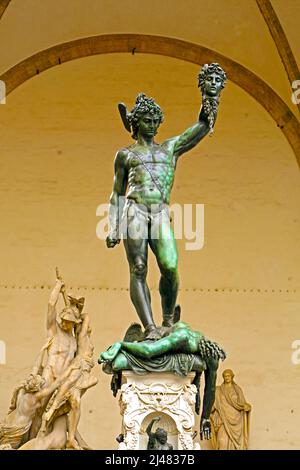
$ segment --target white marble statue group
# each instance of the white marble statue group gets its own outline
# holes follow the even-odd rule
[[[7,415],[0,422],[0,449],[40,450],[55,449],[90,449],[79,433],[78,429],[81,407],[81,398],[87,389],[97,384],[97,378],[90,374],[94,365],[93,356],[93,347],[90,336],[91,331],[89,314],[83,312],[84,298],[77,299],[66,295],[64,284],[57,271],[57,281],[48,301],[47,324],[47,339],[41,350],[31,371],[24,381],[15,388]],[[64,298],[65,308],[57,314],[56,307],[61,292]]]

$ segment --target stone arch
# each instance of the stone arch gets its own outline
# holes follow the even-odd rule
[[[271,87],[258,76],[237,62],[213,50],[200,45],[172,38],[159,36],[136,34],[108,34],[88,37],[60,44],[39,52],[17,64],[3,74],[0,79],[5,82],[7,95],[27,80],[52,67],[68,61],[93,55],[108,53],[147,53],[167,56],[201,65],[207,62],[217,62],[225,69],[229,79],[248,93],[269,113],[285,136],[293,150],[300,167],[300,123],[290,109]]]

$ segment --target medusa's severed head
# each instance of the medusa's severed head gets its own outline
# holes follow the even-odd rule
[[[222,68],[220,67],[218,63],[213,63],[209,64],[204,64],[198,76],[198,86],[201,88],[202,94],[210,96],[218,96],[225,85],[227,78],[226,74]]]

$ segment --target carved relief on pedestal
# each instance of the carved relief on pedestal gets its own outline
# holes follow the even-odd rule
[[[174,449],[186,449],[191,450],[194,448],[193,437],[193,428],[195,423],[193,409],[195,403],[196,391],[196,387],[190,383],[195,375],[191,373],[186,377],[179,377],[170,373],[151,373],[141,376],[137,375],[132,372],[128,371],[123,372],[123,382],[119,401],[121,413],[123,420],[122,424],[124,436],[124,440],[121,445],[124,450],[124,442],[127,448],[133,450],[146,449],[148,437],[146,432],[147,426],[153,418],[160,417],[160,425],[168,434],[168,438]]]

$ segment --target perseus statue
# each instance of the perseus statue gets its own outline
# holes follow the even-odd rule
[[[119,109],[125,128],[131,133],[135,143],[118,151],[115,158],[115,174],[109,209],[109,233],[106,240],[107,247],[112,248],[123,239],[130,270],[130,296],[139,317],[145,329],[145,338],[155,340],[161,338],[161,329],[156,327],[153,316],[149,289],[146,282],[148,254],[148,246],[155,255],[161,276],[159,286],[163,318],[162,327],[172,327],[179,283],[178,272],[178,257],[175,239],[170,223],[169,209],[170,195],[173,184],[176,166],[179,157],[197,145],[202,138],[213,131],[217,115],[220,95],[226,81],[226,74],[217,63],[203,65],[198,77],[198,84],[202,93],[202,104],[199,115],[198,121],[178,136],[173,137],[159,144],[154,140],[164,116],[160,107],[153,98],[149,98],[143,93],[138,94],[135,105],[129,114],[124,104],[119,103]]]

